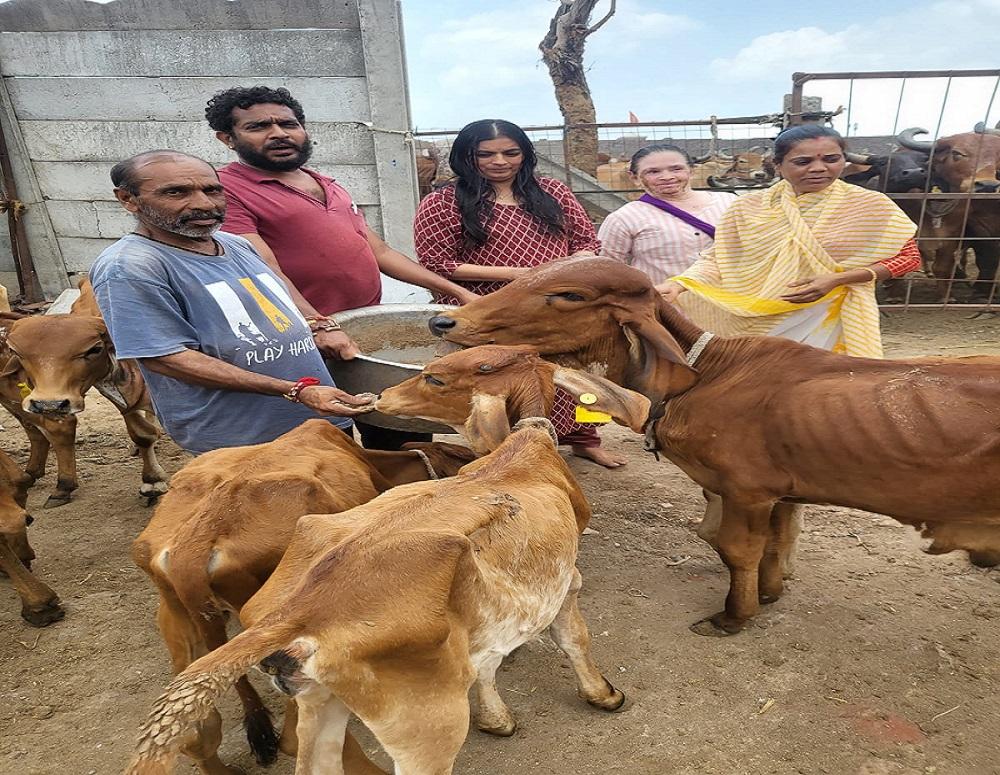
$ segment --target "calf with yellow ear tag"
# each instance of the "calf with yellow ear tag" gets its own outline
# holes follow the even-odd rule
[[[541,359],[536,351],[526,346],[483,345],[449,354],[428,364],[421,374],[383,392],[376,405],[377,410],[391,415],[426,418],[446,423],[465,435],[478,454],[485,454],[495,449],[511,432],[512,424],[529,417],[548,417],[552,410],[556,384],[576,398],[586,422],[617,422],[640,433],[649,411],[649,399],[593,375],[559,367]]]

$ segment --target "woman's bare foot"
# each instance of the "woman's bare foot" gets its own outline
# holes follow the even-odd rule
[[[571,445],[572,453],[576,456],[584,458],[610,469],[621,467],[627,464],[627,459],[621,456],[612,454],[602,447],[593,447],[578,445]]]

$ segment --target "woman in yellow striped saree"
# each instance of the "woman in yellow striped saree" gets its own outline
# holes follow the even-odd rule
[[[787,129],[774,140],[774,160],[783,180],[771,188],[738,198],[718,223],[714,244],[690,269],[657,287],[668,301],[675,302],[701,327],[722,335],[776,335],[838,352],[867,357],[882,357],[875,282],[904,274],[919,266],[919,254],[912,238],[916,227],[886,195],[839,181],[844,165],[845,140],[835,131],[815,124]]]

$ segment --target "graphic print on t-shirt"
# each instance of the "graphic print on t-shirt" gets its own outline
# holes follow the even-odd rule
[[[271,360],[281,353],[270,352],[276,347],[280,350],[284,349],[277,339],[264,333],[253,320],[243,301],[227,281],[217,281],[204,286],[220,308],[233,335],[239,340],[256,348],[246,356],[249,362],[254,361]],[[237,282],[243,288],[278,333],[284,333],[294,326],[293,316],[305,327],[305,322],[285,290],[274,278],[261,272],[253,278],[247,277],[238,278]],[[301,342],[292,342],[289,347],[297,354],[313,349],[311,334]],[[275,296],[289,311],[283,311],[263,293],[256,283],[255,279]],[[266,348],[264,352],[258,354],[255,349],[262,346]]]

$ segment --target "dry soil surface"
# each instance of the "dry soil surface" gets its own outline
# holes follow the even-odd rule
[[[608,447],[628,452],[629,466],[613,473],[576,459],[571,463],[594,507],[596,534],[583,537],[579,559],[585,582],[581,604],[594,638],[594,655],[606,674],[630,698],[624,712],[608,715],[578,700],[568,662],[548,640],[531,643],[507,660],[498,683],[521,724],[514,738],[498,739],[471,730],[456,770],[464,775],[674,773],[883,775],[1000,773],[997,688],[1000,683],[1000,572],[975,569],[961,556],[927,557],[915,532],[883,517],[836,508],[809,507],[795,576],[784,599],[767,608],[752,628],[736,637],[715,640],[694,635],[687,625],[720,608],[728,579],[722,563],[692,532],[704,505],[698,488],[669,463],[653,461],[633,435],[617,427],[603,432]],[[154,589],[129,558],[129,545],[151,516],[137,496],[139,469],[118,416],[95,394],[82,418],[78,446],[82,484],[71,504],[45,512],[40,507],[55,478],[51,472],[31,493],[36,521],[30,530],[40,576],[59,592],[67,610],[66,620],[39,631],[24,624],[10,584],[0,581],[0,773],[80,775],[121,772],[139,723],[171,675],[154,623]],[[967,319],[968,312],[897,312],[883,323],[891,355],[1000,353],[1000,319]],[[223,759],[258,774],[236,719],[237,700],[232,692],[222,699],[227,726]],[[17,423],[3,416],[2,447],[24,461],[27,442]],[[168,441],[159,447],[166,467],[173,473],[189,458]],[[293,763],[285,757],[270,770],[277,775],[292,773]],[[385,765],[376,744],[365,736],[366,748]],[[280,713],[278,696],[269,691],[270,703]]]

